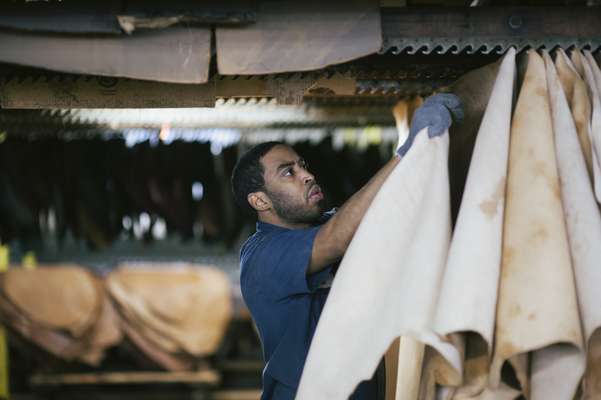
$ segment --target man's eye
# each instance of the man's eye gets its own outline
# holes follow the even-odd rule
[[[293,169],[291,168],[289,168],[285,170],[283,174],[285,176],[292,176],[293,174]]]

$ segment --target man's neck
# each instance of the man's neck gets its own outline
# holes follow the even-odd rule
[[[269,214],[264,215],[259,212],[258,218],[259,222],[262,222],[281,227],[289,229],[301,229],[310,227],[310,224],[304,223],[295,223],[286,221],[282,219],[277,215]]]

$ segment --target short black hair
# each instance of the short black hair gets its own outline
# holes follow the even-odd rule
[[[276,141],[271,141],[258,144],[242,155],[234,167],[231,178],[231,182],[234,199],[238,206],[250,214],[256,214],[256,210],[248,203],[248,195],[251,193],[264,190],[265,183],[263,175],[264,169],[261,163],[261,158],[271,150],[274,146],[286,144]]]

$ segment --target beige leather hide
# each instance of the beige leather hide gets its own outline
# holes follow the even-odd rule
[[[216,28],[217,64],[220,73],[226,75],[237,75],[260,74],[315,70],[375,53],[381,48],[382,40],[380,15],[378,2],[374,0],[348,0],[342,3],[313,0],[301,1],[260,1],[256,23],[242,27],[231,27],[221,26]]]
[[[515,50],[511,49],[505,57],[501,65],[479,129],[449,252],[436,313],[435,330],[441,335],[459,335],[463,332],[474,332],[468,338],[463,387],[454,394],[458,398],[467,398],[479,396],[486,389],[489,363],[492,351],[498,284],[500,274],[505,196],[513,91],[515,83]]]
[[[592,114],[590,124],[590,134],[592,151],[593,173],[594,188],[597,202],[601,204],[601,111],[601,72],[590,53],[585,52],[585,57],[573,57],[580,60],[584,73],[584,77],[586,82],[589,96],[592,102]]]
[[[129,320],[130,326],[139,328],[145,325],[149,328],[140,332],[149,340],[162,345],[163,349],[169,351],[182,351],[195,356],[202,356],[212,354],[220,343],[232,315],[231,289],[228,277],[220,270],[210,267],[183,266],[167,268],[137,266],[133,267],[122,266],[107,277],[108,290],[124,312],[124,317]]]
[[[393,171],[373,201],[358,229],[342,261],[314,337],[297,394],[297,399],[346,399],[360,381],[371,377],[381,357],[394,339],[400,335],[414,336],[421,341],[452,347],[431,333],[431,325],[439,283],[446,256],[450,233],[450,217],[447,166],[448,134],[430,140],[425,130],[418,135],[411,149]],[[352,364],[352,369],[340,367]]]
[[[8,299],[38,324],[54,329],[66,330],[75,337],[81,336],[95,321],[100,313],[102,305],[101,291],[93,276],[83,268],[76,266],[62,265],[60,266],[51,266],[29,270],[21,268],[13,268],[8,270],[5,275],[2,288]]]
[[[16,31],[2,30],[0,37],[3,51],[0,55],[1,62],[18,64],[69,73],[108,76],[177,83],[204,83],[208,81],[212,35],[210,27],[174,27],[148,32],[138,31],[130,35],[111,36],[57,35],[29,33],[20,33]],[[62,90],[70,94],[67,86]]]
[[[495,387],[500,384],[501,368],[505,360],[511,363],[521,384],[525,396],[533,399],[568,398],[573,395],[583,370],[582,339],[570,252],[564,217],[554,144],[552,120],[544,61],[535,51],[528,54],[528,66],[521,89],[512,123],[503,243],[502,263],[496,322],[495,352],[491,369],[491,384]],[[532,350],[531,383],[528,374],[528,354]]]
[[[95,286],[100,303],[100,308],[88,328],[77,336],[73,336],[67,329],[52,327],[47,322],[48,318],[46,312],[54,317],[54,313],[59,313],[61,318],[65,318],[64,299],[76,299],[78,291],[78,285],[71,281],[71,285],[62,287],[62,291],[69,292],[61,297],[47,293],[43,299],[48,303],[41,306],[31,298],[23,302],[20,296],[31,295],[31,293],[20,291],[18,295],[21,300],[17,304],[24,304],[32,310],[31,315],[12,302],[5,292],[0,293],[0,316],[7,326],[28,340],[56,357],[69,361],[75,360],[95,366],[99,365],[104,357],[106,349],[119,343],[122,338],[122,332],[113,306],[103,289],[103,282],[98,278],[94,277],[82,267],[69,267],[80,269],[86,279],[90,278]],[[19,275],[19,280],[25,277],[31,281],[33,276],[39,274],[46,279],[50,275],[56,274],[59,278],[65,276],[64,271],[56,267],[43,267],[30,271],[13,269],[11,274],[5,274],[0,277],[0,284],[3,288],[7,286],[5,281],[8,276],[12,275],[11,283],[15,281],[15,275]],[[41,322],[31,316],[41,315],[45,317]],[[53,317],[52,322],[56,323],[59,319]]]
[[[577,131],[579,141],[585,160],[588,173],[591,180],[593,179],[591,139],[590,124],[592,111],[591,102],[587,92],[587,85],[578,73],[576,69],[563,50],[559,49],[556,55],[556,62],[557,73],[561,82]],[[580,53],[575,49],[574,54]]]

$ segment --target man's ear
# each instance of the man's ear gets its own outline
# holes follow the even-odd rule
[[[258,212],[266,211],[271,209],[272,205],[270,200],[266,193],[262,192],[255,192],[248,194],[247,199],[250,205]]]

